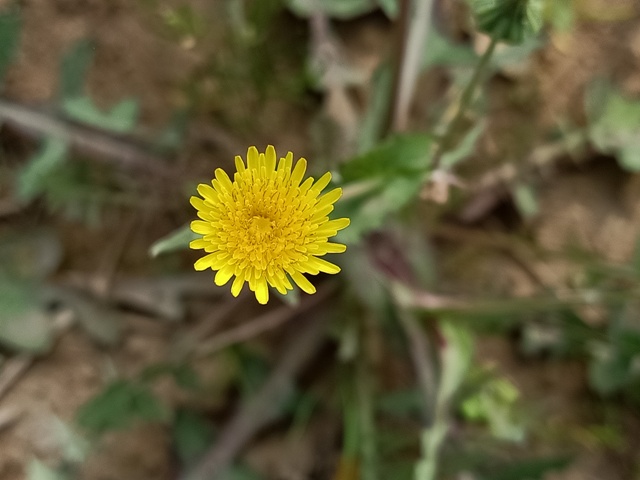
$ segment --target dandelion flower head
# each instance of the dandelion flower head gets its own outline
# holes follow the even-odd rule
[[[232,295],[238,296],[246,282],[260,304],[267,304],[270,285],[283,295],[293,288],[291,280],[307,293],[315,293],[315,287],[303,274],[338,273],[341,268],[319,257],[329,253],[343,253],[346,249],[345,245],[329,242],[329,238],[349,225],[348,217],[330,220],[328,216],[343,192],[338,187],[321,196],[321,192],[331,181],[331,173],[326,173],[316,181],[310,177],[303,181],[307,163],[302,157],[293,166],[293,153],[289,153],[278,161],[274,147],[269,145],[262,154],[254,147],[248,148],[246,165],[240,156],[235,157],[236,172],[232,179],[219,167],[211,184],[199,184],[197,190],[201,197],[193,196],[190,200],[200,218],[191,223],[191,230],[203,237],[190,242],[191,249],[202,249],[207,254],[195,262],[195,270],[211,269],[217,272],[214,279],[216,285],[225,285],[234,277],[231,288]]]

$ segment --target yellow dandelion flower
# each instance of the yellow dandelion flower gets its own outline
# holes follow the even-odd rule
[[[325,174],[315,182],[311,177],[301,183],[306,169],[306,159],[300,158],[293,168],[293,156],[291,152],[277,162],[274,146],[268,146],[265,152],[260,154],[254,146],[247,150],[247,166],[239,155],[235,157],[236,171],[232,181],[222,169],[216,169],[212,184],[199,184],[197,190],[202,197],[193,196],[190,200],[200,219],[191,222],[191,229],[203,237],[190,243],[191,249],[202,249],[208,254],[195,262],[195,270],[211,269],[217,272],[215,276],[216,285],[223,286],[235,275],[231,288],[232,295],[238,296],[246,281],[260,304],[266,304],[269,297],[268,284],[284,295],[293,288],[289,276],[305,293],[315,293],[315,288],[303,274],[339,273],[339,267],[319,257],[329,253],[343,253],[346,249],[345,245],[329,242],[329,238],[350,224],[348,217],[331,220],[327,217],[342,194],[341,188],[336,188],[323,195],[319,195],[331,180],[331,173]]]

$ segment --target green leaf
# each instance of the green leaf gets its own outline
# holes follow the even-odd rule
[[[545,0],[544,5],[544,16],[545,20],[552,24],[553,28],[559,31],[564,32],[571,30],[575,24],[576,16],[574,9],[574,4],[573,0]]]
[[[513,462],[507,465],[503,465],[500,469],[496,469],[489,475],[482,475],[478,477],[482,480],[543,480],[549,472],[565,469],[570,464],[570,458],[566,457],[550,457],[552,458],[530,459]]]
[[[148,387],[124,380],[117,380],[106,387],[103,391],[80,408],[77,415],[77,420],[80,425],[94,434],[100,435],[108,431],[127,428],[137,421],[154,422],[164,422],[170,417],[170,413]]]
[[[49,319],[44,310],[42,291],[37,284],[17,281],[13,278],[0,278],[0,343],[14,349],[37,353],[49,350],[52,344],[52,333]]]
[[[378,6],[378,2],[374,0],[285,0],[287,7],[296,15],[303,17],[309,17],[317,11],[337,19],[346,20],[357,17],[375,10]]]
[[[386,62],[376,70],[372,79],[372,96],[363,119],[358,141],[358,152],[365,152],[371,150],[379,139],[381,135],[383,127],[389,107],[392,82],[393,78],[391,66]]]
[[[75,120],[103,129],[121,133],[129,132],[134,128],[138,118],[139,106],[137,101],[132,99],[122,101],[116,105],[108,112],[103,112],[99,110],[92,100],[86,96],[80,96],[64,99],[62,106],[66,114]]]
[[[630,360],[621,354],[613,346],[606,346],[600,351],[598,356],[591,363],[589,367],[589,382],[592,387],[602,395],[609,395],[624,387],[629,382],[630,376]]]
[[[399,12],[399,4],[398,0],[377,0],[378,5],[390,19],[395,19]]]
[[[628,145],[620,148],[618,156],[618,161],[621,167],[626,170],[632,172],[640,172],[640,140],[637,140]]]
[[[376,177],[386,179],[402,176],[411,177],[427,171],[429,167],[432,140],[429,136],[421,134],[408,134],[410,135],[395,136],[366,153],[351,160],[342,167],[341,172],[343,181],[347,183]]]
[[[539,205],[534,191],[530,186],[523,184],[518,184],[514,187],[513,196],[516,207],[520,213],[524,218],[529,219],[537,215],[539,211]]]
[[[457,144],[454,149],[450,150],[443,154],[441,161],[442,168],[451,169],[457,164],[466,159],[474,152],[476,143],[484,131],[485,126],[485,122],[478,122],[475,126],[465,133],[464,137]]]
[[[33,281],[39,281],[45,279],[57,270],[62,260],[62,246],[59,239],[54,230],[47,228],[40,227],[22,229],[0,235],[0,278],[10,279],[11,284],[16,280]]]
[[[189,225],[185,225],[156,241],[150,248],[149,252],[152,257],[156,257],[162,254],[179,250],[185,250],[189,248],[189,243],[194,240],[200,237],[192,231]]]
[[[20,174],[18,180],[18,194],[21,199],[25,201],[29,201],[41,194],[44,190],[50,174],[65,161],[67,156],[68,146],[65,141],[55,137],[47,137],[40,151],[30,160],[25,168]]]
[[[522,416],[518,414],[517,405],[519,393],[515,386],[506,379],[494,378],[485,384],[473,395],[464,400],[460,408],[467,419],[487,422],[494,437],[504,441],[520,442],[524,440],[526,432]]]
[[[455,393],[461,385],[471,364],[474,344],[472,335],[466,328],[451,321],[442,321],[441,326],[442,334],[446,343],[442,350],[442,375],[438,392],[437,401],[438,405],[445,405],[449,403]]]
[[[406,135],[394,137],[365,154],[358,156],[343,166],[341,173],[344,190],[344,197],[336,206],[335,217],[344,216],[351,218],[351,226],[338,234],[339,241],[355,243],[366,233],[381,226],[389,215],[400,210],[416,197],[429,169],[431,138],[425,135]]]
[[[94,57],[95,46],[93,42],[86,40],[81,40],[74,45],[64,56],[61,63],[60,86],[60,97],[64,100],[75,97],[82,97],[84,90],[84,86],[88,70]]]
[[[422,65],[424,69],[431,66],[475,66],[478,60],[477,54],[468,46],[455,44],[445,37],[441,35],[437,28],[430,28],[427,40],[427,46],[424,50]]]
[[[536,34],[542,26],[543,0],[470,0],[471,7],[479,30],[486,33],[494,39],[510,43],[521,43],[527,38]]]
[[[27,480],[71,480],[71,477],[64,473],[60,472],[50,468],[40,461],[36,459],[32,459],[29,463],[27,467]]]
[[[229,480],[263,480],[263,477],[254,471],[250,468],[244,465],[235,465],[230,467],[226,473],[226,478]]]
[[[178,457],[183,465],[191,465],[205,452],[208,446],[212,443],[214,436],[214,429],[209,421],[201,415],[190,410],[180,409],[176,414],[173,426],[173,430],[172,434],[177,451]]]
[[[406,389],[382,393],[377,397],[377,406],[379,410],[387,414],[399,416],[412,416],[419,415],[424,409],[424,398],[421,392],[416,388]]]
[[[629,171],[636,172],[640,171],[640,156],[638,152],[640,148],[640,101],[627,98],[606,82],[594,82],[586,96],[586,106],[590,121],[589,138],[600,151],[611,154],[616,155],[621,167]]]
[[[194,369],[188,365],[184,364],[158,363],[146,368],[139,376],[139,380],[146,383],[155,381],[160,377],[168,375],[172,376],[178,386],[188,390],[199,390],[202,386],[200,379]]]
[[[4,80],[7,69],[13,60],[18,49],[22,24],[22,19],[17,2],[4,13],[0,15],[0,81]]]

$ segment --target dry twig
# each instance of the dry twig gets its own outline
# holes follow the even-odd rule
[[[26,371],[30,368],[34,361],[34,356],[24,354],[13,358],[7,361],[0,374],[0,400],[6,394]]]
[[[248,322],[223,332],[210,340],[198,346],[192,354],[196,357],[201,357],[210,355],[226,347],[249,340],[264,332],[275,329],[298,315],[319,305],[331,295],[336,289],[331,285],[319,291],[314,295],[307,298],[294,308],[288,306],[284,306],[268,312]]]
[[[181,476],[181,480],[206,480],[221,479],[230,464],[240,451],[258,431],[280,416],[282,406],[291,393],[293,380],[321,346],[325,324],[320,316],[316,315],[305,321],[301,331],[296,332],[284,350],[282,358],[262,387],[253,398],[243,405],[221,432],[216,443],[206,453],[202,459],[192,470]]]
[[[51,113],[24,106],[4,99],[0,99],[0,120],[8,123],[22,131],[35,136],[50,135],[67,141],[73,146],[96,156],[111,160],[127,167],[141,168],[154,173],[168,177],[172,175],[165,158],[151,152],[151,148],[138,143],[133,139],[63,119]]]

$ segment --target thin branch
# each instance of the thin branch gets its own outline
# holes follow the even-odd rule
[[[399,31],[396,55],[397,60],[395,72],[389,130],[393,132],[406,130],[408,124],[410,107],[422,63],[422,55],[426,46],[426,42],[430,29],[432,20],[433,0],[402,0],[400,4]]]
[[[563,158],[570,156],[584,148],[587,140],[584,132],[574,132],[557,141],[542,145],[534,149],[528,157],[517,166],[512,163],[507,163],[485,174],[471,186],[472,198],[466,202],[458,218],[466,223],[471,223],[479,220],[508,194],[510,188],[514,183],[527,179],[533,172],[547,169]]]
[[[26,371],[31,367],[34,362],[34,357],[30,355],[21,355],[7,361],[0,374],[0,400],[9,391]]]
[[[4,121],[29,134],[37,136],[53,136],[67,141],[73,146],[88,153],[114,161],[128,167],[141,168],[163,176],[172,176],[171,171],[167,164],[167,159],[151,152],[151,147],[138,144],[135,140],[64,119],[58,117],[54,114],[21,105],[4,99],[0,99],[0,121]]]
[[[193,352],[193,356],[197,358],[210,355],[232,345],[246,341],[263,333],[274,329],[282,325],[293,318],[304,312],[316,307],[329,297],[335,291],[335,287],[332,285],[322,289],[315,294],[304,299],[300,304],[293,308],[289,306],[283,306],[268,312],[256,318],[251,321],[225,331],[210,340],[199,345]]]
[[[462,93],[455,116],[447,127],[446,131],[439,143],[436,151],[433,156],[432,165],[433,170],[438,170],[443,154],[453,147],[452,143],[455,137],[466,112],[470,105],[477,87],[480,82],[491,57],[493,54],[497,45],[497,40],[493,38],[477,64],[472,77]]]
[[[291,394],[294,379],[318,350],[322,343],[325,324],[322,318],[316,315],[305,321],[301,331],[296,332],[285,349],[282,358],[262,387],[253,398],[243,405],[221,432],[216,443],[209,449],[193,469],[180,477],[180,480],[211,480],[223,478],[224,473],[237,455],[258,431],[279,417],[282,412],[282,406]]]
[[[427,425],[431,425],[434,417],[434,409],[437,387],[433,357],[433,354],[430,342],[424,330],[414,316],[409,311],[399,308],[399,319],[410,347],[410,355],[415,369],[419,387],[421,392],[425,408],[425,420]]]

